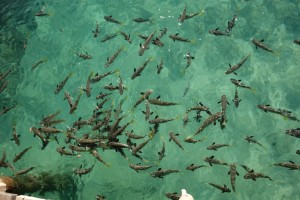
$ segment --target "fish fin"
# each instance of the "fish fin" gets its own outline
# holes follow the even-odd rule
[[[260,42],[264,42],[264,39],[261,39]]]

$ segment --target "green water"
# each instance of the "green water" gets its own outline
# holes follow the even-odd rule
[[[299,17],[299,0],[282,1],[278,0],[227,1],[140,1],[54,1],[33,2],[24,12],[35,14],[44,6],[49,16],[35,18],[38,27],[30,32],[25,52],[18,66],[13,69],[18,76],[11,84],[15,85],[15,94],[8,90],[1,93],[1,104],[8,106],[17,102],[17,107],[1,117],[0,143],[5,149],[8,155],[8,161],[12,161],[15,155],[28,146],[34,147],[21,160],[14,164],[17,170],[32,166],[36,167],[31,173],[43,171],[70,173],[81,165],[86,168],[95,163],[95,158],[88,153],[78,153],[82,157],[65,157],[56,152],[57,146],[68,146],[64,142],[65,134],[58,135],[59,145],[53,139],[45,149],[41,151],[41,141],[28,130],[31,126],[40,127],[39,123],[43,116],[60,111],[58,118],[66,120],[55,127],[66,131],[78,118],[88,119],[99,100],[95,100],[96,95],[105,91],[102,87],[111,83],[116,86],[120,82],[117,74],[111,75],[92,85],[92,94],[89,98],[83,93],[77,109],[74,114],[69,114],[69,105],[64,99],[63,91],[68,91],[75,100],[91,72],[102,74],[111,70],[118,70],[126,88],[123,95],[114,90],[103,110],[118,106],[123,99],[122,111],[127,117],[121,121],[121,125],[134,120],[126,130],[141,135],[148,135],[150,126],[141,111],[145,109],[144,102],[132,111],[133,104],[140,98],[140,93],[150,89],[154,90],[150,98],[155,98],[160,95],[162,100],[180,103],[169,108],[150,105],[153,112],[152,119],[157,115],[162,118],[176,118],[176,120],[160,125],[158,134],[142,149],[141,156],[149,162],[146,163],[131,155],[131,151],[124,149],[129,161],[113,150],[99,151],[104,160],[110,163],[110,168],[97,161],[92,172],[81,177],[74,175],[77,185],[76,199],[95,199],[96,194],[102,194],[108,199],[166,199],[164,194],[168,192],[179,192],[184,188],[197,199],[300,199],[299,171],[272,166],[274,163],[292,161],[299,163],[299,156],[295,152],[300,148],[298,139],[284,134],[285,129],[300,127],[298,122],[285,120],[281,116],[259,110],[256,104],[269,104],[273,107],[291,110],[295,116],[300,117],[299,78],[300,46],[293,43],[293,39],[299,39],[300,24]],[[189,114],[190,121],[185,128],[182,121],[185,111],[200,101],[211,109],[212,114],[221,110],[219,103],[222,95],[226,95],[230,104],[227,108],[227,127],[221,131],[219,124],[207,127],[196,139],[206,138],[203,142],[195,144],[184,143],[184,138],[193,134],[208,116],[205,112],[200,123],[194,121],[195,111]],[[222,193],[207,183],[213,183],[230,186],[229,167],[215,165],[211,167],[202,160],[211,155],[222,161],[246,165],[257,172],[261,172],[270,176],[273,181],[267,179],[247,180],[242,177],[247,172],[238,165],[239,176],[236,181],[236,192]],[[164,27],[168,28],[167,35],[161,37],[165,47],[151,46],[142,56],[138,56],[139,44],[144,42],[137,35],[149,35],[155,31],[157,36]],[[235,86],[230,82],[230,78],[240,79],[255,90],[239,88],[240,106],[236,109],[231,100],[234,96]],[[212,35],[207,32],[218,27],[224,31],[235,13],[237,20],[230,37]],[[237,71],[238,75],[224,75],[229,63],[236,64],[251,52],[249,60]],[[188,14],[204,11],[204,15],[194,17],[179,25],[177,18],[186,4]],[[127,43],[121,35],[104,43],[100,42],[106,34],[110,34],[122,31],[131,35],[132,44]],[[150,177],[150,173],[158,169],[177,169],[181,172],[168,175],[162,179]],[[265,44],[274,50],[279,56],[254,47],[250,40],[253,38],[265,40]],[[130,79],[134,69],[140,66],[148,57],[152,60],[139,77],[134,80]],[[137,173],[129,167],[129,163],[142,163],[156,165],[148,170]],[[68,81],[59,95],[54,94],[57,84],[71,72],[75,73]],[[110,67],[104,68],[107,59],[120,47],[125,48]],[[168,142],[170,130],[178,134],[184,150],[180,149],[172,142]],[[192,43],[174,42],[167,36],[177,33],[183,37],[191,39]],[[13,123],[20,135],[21,145],[17,147],[11,139]],[[225,147],[215,152],[205,148],[213,143],[229,143],[231,147]],[[159,163],[157,152],[161,150],[162,140],[166,140],[166,157]],[[186,61],[183,56],[189,52],[195,57],[190,67],[184,72]],[[203,164],[209,166],[192,172],[184,168],[193,163],[199,165]],[[108,14],[125,23],[121,25],[106,22],[104,18]],[[248,143],[243,139],[246,135],[255,137],[263,146]],[[136,23],[131,20],[138,17],[151,18],[151,23]],[[32,195],[52,199],[59,199],[58,194],[54,192],[42,196],[38,193]],[[160,75],[156,74],[156,67],[163,57],[164,67]],[[75,53],[87,53],[93,57],[89,60],[80,59]],[[76,136],[80,136],[91,131],[91,127],[86,127],[79,130]],[[97,39],[92,36],[98,21],[100,28],[100,33]],[[46,62],[31,70],[33,64],[46,57]],[[6,175],[14,174],[10,169],[0,168],[0,172]],[[123,135],[118,138],[125,144],[127,137]],[[183,97],[184,89],[190,85],[187,94]]]

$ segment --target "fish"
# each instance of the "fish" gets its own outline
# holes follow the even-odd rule
[[[16,145],[20,146],[20,140],[19,139],[20,135],[18,133],[17,135],[16,129],[16,125],[13,125],[12,130],[13,128],[12,136],[13,134],[13,138],[10,140],[15,140],[13,141],[17,144]]]
[[[80,145],[84,145],[82,146],[87,145],[93,145],[97,143],[101,142],[101,139],[95,138],[96,139],[90,138],[80,138],[75,141]]]
[[[141,43],[140,45],[140,49],[138,54],[140,55],[138,56],[142,56],[144,53],[146,49],[147,51],[148,47],[148,46],[153,37],[155,33],[156,32],[154,32],[150,34],[145,41],[143,45]]]
[[[131,80],[133,80],[139,76],[140,76],[142,72],[150,61],[152,60],[152,58],[148,58],[142,65],[141,67],[140,65],[140,67],[136,69],[137,68],[134,68],[134,72],[131,77]]]
[[[164,45],[163,41],[162,43],[161,41],[157,36],[156,38],[152,40],[152,44],[157,45],[155,46],[163,47]]]
[[[300,45],[300,40],[294,40],[293,42],[296,44]]]
[[[21,170],[18,171],[14,173],[14,176],[18,176],[23,175],[34,169],[36,167],[31,167]]]
[[[82,94],[82,92],[80,92],[75,102],[71,105],[70,109],[69,114],[71,114],[77,109],[78,105],[79,102]]]
[[[200,12],[189,14],[187,14],[185,19],[189,19],[194,17],[198,15],[203,15],[204,14],[204,10],[201,10]]]
[[[187,69],[191,64],[192,59],[196,59],[195,58],[193,55],[192,57],[189,51],[185,56],[186,61],[187,59],[187,64],[185,69]]]
[[[151,114],[152,116],[153,112],[151,112],[148,100],[145,100],[145,102],[146,110],[141,112],[145,115],[145,120],[148,121]]]
[[[215,35],[216,36],[220,36],[224,35],[225,36],[230,36],[228,35],[230,34],[219,31],[219,28],[214,29],[210,30],[209,29],[209,33]]]
[[[82,126],[87,125],[92,125],[93,123],[93,121],[89,120],[82,120],[80,116],[79,119],[73,123],[72,127],[77,127],[77,130],[79,130]]]
[[[236,87],[234,98],[235,99],[232,99],[233,102],[236,108],[238,107],[240,102],[241,102],[241,99],[239,99],[238,94],[237,88],[239,87]]]
[[[166,197],[172,200],[179,200],[181,196],[182,195],[178,195],[177,192],[171,193],[169,193],[169,192],[165,194]]]
[[[147,139],[147,140],[136,146],[132,148],[132,155],[136,155],[147,143],[148,145],[148,142],[152,139]]]
[[[123,25],[124,23],[117,20],[112,17],[112,15],[108,16],[104,16],[104,18],[107,22],[111,22],[116,24]]]
[[[110,91],[115,90],[119,90],[119,86],[116,86],[112,85],[112,83],[111,83],[108,85],[104,86],[104,89],[106,89]]]
[[[32,65],[31,71],[32,70],[33,70],[39,66],[41,64],[47,61],[49,59],[45,58],[42,58],[44,59],[41,59]]]
[[[154,166],[152,165],[141,165],[140,163],[138,164],[134,165],[136,164],[132,164],[128,165],[131,166],[129,167],[135,170],[137,172],[139,172],[141,170],[146,170]]]
[[[216,159],[214,159],[214,156],[209,156],[211,157],[206,157],[205,156],[204,161],[209,163],[210,165],[211,167],[212,165],[212,164],[227,165],[228,165],[226,162],[220,161]]]
[[[76,155],[70,151],[66,150],[65,147],[58,147],[57,146],[56,151],[62,155],[66,155],[73,156]]]
[[[191,42],[191,40],[184,38],[180,37],[179,34],[179,33],[174,34],[176,35],[169,35],[169,39],[170,37],[175,43],[176,39],[178,41],[187,42]]]
[[[9,82],[9,80],[5,81],[0,87],[0,93],[1,93],[6,89]]]
[[[188,122],[189,122],[188,113],[189,112],[185,112],[184,115],[183,121],[183,125],[185,128]]]
[[[158,37],[156,38],[161,39],[165,34],[166,36],[167,28],[166,27],[164,28],[161,30],[160,29],[160,33]]]
[[[119,33],[115,33],[113,34],[105,35],[103,39],[101,39],[101,41],[102,43],[112,39],[116,37],[118,34]]]
[[[94,38],[97,38],[100,32],[100,29],[99,24],[97,21],[96,27],[94,31],[92,31]]]
[[[14,163],[21,159],[26,152],[32,148],[31,146],[27,148],[26,148],[18,154],[16,155],[15,156],[13,160]]]
[[[164,123],[175,120],[177,118],[165,119],[159,118],[157,115],[154,119],[147,121],[151,124],[157,124]]]
[[[49,16],[49,13],[46,13],[45,10],[44,5],[41,10],[35,14],[35,16],[40,17],[45,16]]]
[[[163,144],[162,148],[158,153],[159,157],[159,161],[160,161],[166,156],[165,153],[165,142],[163,139]]]
[[[166,169],[164,170],[160,168],[158,168],[158,170],[151,173],[150,175],[155,178],[158,177],[158,178],[162,178],[167,175],[173,173],[177,173],[180,171],[176,169]]]
[[[128,138],[133,139],[141,139],[147,137],[145,135],[143,136],[137,135],[133,133],[133,129],[131,132],[126,132],[125,134]]]
[[[198,142],[202,142],[205,138],[197,140],[196,140],[189,136],[190,137],[186,137],[184,140],[185,142],[190,143],[194,143],[194,144]]]
[[[72,104],[72,100],[70,94],[66,91],[65,90],[64,95],[65,96],[64,101],[66,98],[68,102],[71,109],[73,102]]]
[[[184,149],[180,142],[176,136],[180,135],[178,134],[174,134],[173,132],[169,132],[169,137],[170,135],[169,142],[173,140],[177,146],[181,148],[183,151]]]
[[[129,41],[127,42],[131,44],[132,42],[130,36],[131,35],[128,35],[124,32],[121,31],[120,34],[123,36],[126,41]]]
[[[106,197],[102,195],[96,195],[96,200],[106,200]]]
[[[230,193],[231,191],[224,183],[224,186],[221,186],[213,183],[209,183],[209,184],[222,191],[222,193],[226,193],[224,192]]]
[[[103,99],[103,98],[112,94],[113,93],[106,93],[100,92],[96,97],[97,101],[99,99]]]
[[[192,164],[188,166],[187,165],[186,169],[192,171],[193,171],[200,168],[205,167],[207,166],[203,165],[196,165]]]
[[[256,181],[257,178],[268,178],[271,182],[272,180],[268,175],[261,173],[255,173],[254,170],[251,170],[251,171],[247,173],[244,175],[244,179],[251,179],[255,181]]]
[[[142,18],[140,17],[138,18],[134,18],[133,21],[138,23],[149,22],[150,22],[150,19],[146,18]]]
[[[223,147],[227,147],[231,145],[225,144],[217,144],[214,142],[213,141],[212,145],[208,146],[207,149],[208,150],[213,150],[217,151],[217,149]]]
[[[79,176],[84,175],[90,173],[93,169],[95,165],[94,163],[91,167],[83,169],[82,166],[82,164],[79,169],[73,169],[73,173],[79,175]]]
[[[154,91],[150,89],[145,92],[139,93],[142,95],[134,105],[133,108],[137,107],[138,105],[146,99],[149,99],[149,97],[152,93]]]
[[[91,154],[99,161],[105,165],[108,166],[110,166],[110,164],[104,161],[96,149],[92,149],[94,150],[91,150]]]
[[[8,70],[0,74],[0,81],[1,81],[7,77],[13,70],[10,68]]]
[[[234,192],[236,192],[235,186],[236,184],[236,175],[240,176],[239,175],[239,174],[236,169],[236,165],[237,164],[234,163],[230,164],[230,171],[229,169],[228,175],[230,175],[231,185]]]
[[[186,16],[187,6],[185,6],[181,15],[179,16],[178,21],[182,23],[183,23],[186,18]]]
[[[100,74],[100,76],[97,72],[92,78],[91,76],[91,83],[93,84],[100,81],[102,79],[107,76],[111,74],[116,73],[119,71],[117,70],[113,71],[110,71],[103,74]]]
[[[226,116],[226,111],[227,105],[230,105],[228,101],[227,102],[227,98],[226,95],[222,95],[221,100],[217,103],[221,103],[221,110],[223,113],[223,114],[220,120],[220,125],[221,129],[225,128],[226,126],[227,121]]]
[[[187,112],[194,111],[192,110],[200,111],[204,111],[208,113],[209,114],[211,114],[208,107],[203,105],[201,102],[198,102],[196,107],[192,107],[185,112]]]
[[[104,67],[106,68],[110,66],[122,51],[124,48],[125,47],[121,47],[117,49],[117,50],[112,56],[107,58],[107,62],[106,62]]]
[[[263,147],[263,145],[258,142],[258,141],[254,139],[254,136],[245,136],[244,139],[250,143],[254,143],[259,145]]]
[[[300,128],[295,128],[297,129],[289,129],[285,130],[285,133],[288,135],[293,136],[299,138],[300,138]]]
[[[160,100],[160,96],[159,96],[155,99],[148,99],[148,102],[153,105],[163,106],[167,106],[178,105],[178,103],[172,102],[168,102]]]
[[[0,161],[0,167],[5,167],[6,165],[5,166],[6,160],[7,155],[5,150],[6,149],[2,148],[2,157]]]
[[[52,127],[40,127],[42,128],[38,128],[38,130],[45,133],[50,134],[62,133],[62,130],[57,129]]]
[[[249,89],[251,89],[251,90],[253,89],[249,86],[242,83],[241,80],[237,80],[232,78],[230,79],[232,83],[238,87]]]
[[[269,52],[276,54],[273,50],[268,47],[263,43],[264,41],[264,39],[260,40],[260,41],[253,38],[252,40],[251,38],[251,42],[255,45],[256,49],[259,48],[260,48]]]
[[[300,123],[300,120],[296,118],[296,117],[292,115],[292,112],[285,109],[277,108],[279,109],[273,108],[269,105],[268,104],[266,105],[265,105],[260,104],[256,106],[266,112],[270,112],[278,114],[284,117],[285,118],[296,121],[299,121]]]
[[[300,155],[300,149],[298,150],[296,150],[296,154]]]
[[[197,121],[196,122],[200,123],[200,122],[202,118],[201,111],[197,111],[196,114],[197,115],[193,118]]]
[[[123,84],[123,81],[120,75],[119,77],[119,82],[118,87],[120,96],[121,95],[123,95],[124,89],[125,88]]]
[[[77,56],[85,60],[89,59],[93,59],[91,58],[93,57],[86,52],[86,54],[80,53],[76,53]]]
[[[226,33],[227,33],[231,32],[233,27],[235,26],[235,21],[237,20],[237,16],[235,14],[233,18],[230,22],[229,20],[227,24]]]
[[[92,72],[91,72],[87,79],[86,83],[86,87],[82,89],[84,90],[82,91],[85,91],[87,97],[90,97],[91,95],[91,88],[92,90],[91,85],[91,78],[93,74]]]
[[[248,59],[250,57],[251,53],[249,53],[245,58],[235,65],[233,66],[232,67],[230,63],[229,66],[230,68],[224,73],[227,74],[233,73],[237,75],[235,71],[239,69]]]
[[[59,94],[59,93],[64,87],[66,83],[69,79],[70,77],[74,75],[73,71],[72,73],[71,71],[65,78],[65,79],[60,82],[60,83],[56,85],[55,95],[56,93],[56,95]]]
[[[288,161],[290,162],[282,162],[273,164],[276,166],[280,166],[282,167],[289,168],[291,170],[300,170],[300,164],[297,164],[292,161]]]
[[[160,62],[157,66],[157,74],[161,74],[160,73],[163,68],[163,60],[162,58]]]
[[[217,112],[217,113],[209,115],[209,116],[201,125],[196,131],[194,135],[196,135],[200,133],[209,125],[213,123],[215,124],[218,119],[223,116],[223,112]]]
[[[16,107],[16,105],[9,107],[4,106],[2,107],[2,111],[0,112],[0,116],[7,113],[9,111]]]
[[[69,147],[72,151],[83,152],[88,152],[92,149],[89,147],[85,147],[87,146],[83,147],[78,147],[80,146],[70,144]]]
[[[40,138],[43,144],[42,149],[44,149],[47,145],[49,142],[47,139],[45,139],[41,132],[40,132],[38,128],[34,127],[32,127],[28,130],[31,132],[33,132],[35,138],[35,136],[36,136]]]

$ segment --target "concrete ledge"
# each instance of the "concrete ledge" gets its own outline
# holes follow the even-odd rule
[[[21,195],[18,196],[17,194],[13,194],[4,192],[0,192],[0,200],[44,200],[46,199],[37,198],[29,196]]]
[[[0,180],[0,192],[5,192],[7,188],[6,189],[6,184],[4,183]]]

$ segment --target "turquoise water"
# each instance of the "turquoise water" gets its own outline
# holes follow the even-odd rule
[[[286,129],[299,127],[299,122],[284,119],[278,115],[261,111],[257,108],[257,104],[269,104],[273,107],[291,110],[295,116],[300,117],[299,97],[300,87],[299,76],[300,46],[293,43],[293,39],[299,39],[300,24],[299,17],[299,1],[261,1],[257,0],[249,1],[162,1],[74,1],[54,1],[35,2],[18,12],[34,15],[44,7],[49,16],[35,17],[36,28],[29,31],[26,50],[18,62],[10,60],[2,64],[1,73],[11,66],[15,71],[5,79],[11,80],[7,89],[1,93],[1,104],[7,106],[17,104],[16,108],[1,116],[0,144],[8,153],[8,161],[12,161],[15,154],[30,146],[34,147],[22,159],[14,164],[17,170],[33,166],[32,174],[47,171],[71,174],[73,169],[81,167],[87,168],[97,162],[91,173],[81,176],[74,175],[78,190],[72,199],[94,199],[97,194],[105,195],[107,199],[166,199],[164,194],[168,192],[179,192],[183,187],[197,199],[300,199],[298,171],[273,166],[274,163],[292,161],[299,163],[299,156],[295,152],[300,148],[298,139],[284,134]],[[38,127],[42,117],[60,111],[57,118],[66,120],[55,127],[65,131],[80,117],[85,120],[90,117],[98,101],[94,98],[101,92],[107,92],[102,87],[109,84],[118,85],[119,81],[118,75],[122,77],[125,88],[123,96],[117,91],[113,91],[103,109],[117,108],[120,102],[124,101],[122,108],[125,118],[120,122],[121,126],[134,120],[126,129],[140,135],[148,135],[150,126],[141,111],[145,109],[144,102],[132,111],[133,104],[140,98],[140,93],[152,88],[151,99],[160,95],[162,100],[180,103],[169,108],[150,105],[152,112],[151,120],[157,115],[162,118],[177,118],[159,126],[159,132],[142,150],[141,156],[147,161],[146,163],[131,155],[130,150],[124,149],[129,161],[113,150],[98,150],[105,161],[111,163],[110,168],[97,161],[88,153],[77,153],[82,156],[71,157],[63,156],[56,152],[57,146],[69,146],[64,143],[65,134],[58,135],[59,145],[53,139],[45,149],[41,151],[41,141],[28,130],[33,126]],[[221,130],[219,124],[209,126],[194,139],[206,138],[202,142],[194,144],[184,143],[184,138],[193,134],[208,116],[205,112],[200,123],[194,121],[195,112],[188,113],[190,121],[185,128],[182,121],[185,111],[200,101],[209,108],[212,113],[220,111],[221,107],[218,103],[222,95],[226,95],[230,104],[226,110],[228,120],[226,128]],[[236,192],[222,193],[207,183],[213,183],[230,186],[229,167],[216,165],[210,166],[202,160],[213,155],[218,159],[226,162],[246,165],[257,172],[261,172],[270,176],[273,181],[267,179],[247,180],[242,177],[246,172],[241,166],[236,167],[239,174],[236,181]],[[119,70],[118,74],[111,75],[92,85],[91,97],[82,94],[77,110],[73,114],[69,114],[69,106],[62,93],[67,90],[75,100],[91,72],[100,74],[113,70]],[[163,47],[151,45],[142,57],[138,55],[139,44],[144,42],[137,34],[148,36],[156,30],[156,37],[165,26],[168,34],[162,37]],[[241,79],[243,83],[251,86],[253,90],[239,88],[240,107],[235,108],[231,100],[234,96],[235,86],[230,82],[230,78]],[[230,37],[212,35],[207,32],[218,27],[224,32],[230,19],[237,14],[237,20]],[[251,52],[249,60],[237,71],[238,75],[224,75],[229,63],[236,64]],[[188,14],[204,10],[204,14],[187,20],[180,24],[177,19],[186,4]],[[150,173],[158,169],[177,169],[181,172],[168,175],[162,179],[150,177]],[[119,33],[119,30],[131,35],[132,45],[120,35],[104,43],[99,41],[107,34]],[[274,50],[278,55],[257,48],[249,41],[253,38],[265,40],[265,44]],[[134,70],[143,64],[148,57],[152,59],[139,78],[132,80],[130,78]],[[130,163],[139,163],[156,166],[138,173],[128,167]],[[125,48],[110,67],[104,68],[107,59],[120,47]],[[66,77],[70,72],[74,73],[60,93],[55,96],[56,85]],[[176,132],[185,150],[180,149],[173,142],[169,142],[169,131]],[[176,33],[185,38],[189,38],[192,43],[174,42],[167,36]],[[52,199],[68,199],[72,197],[59,197],[57,192],[42,194],[37,193],[32,195]],[[231,144],[215,152],[205,149],[214,142]],[[17,146],[11,139],[13,123],[20,135],[21,145]],[[166,157],[159,163],[157,153],[162,147],[162,140],[166,140]],[[104,18],[108,14],[125,23],[121,25],[106,22]],[[242,138],[253,135],[264,147],[249,143]],[[192,163],[207,166],[192,172],[184,168]],[[185,56],[189,51],[195,57],[187,71]],[[138,17],[151,18],[151,23],[136,23],[131,20]],[[92,135],[91,127],[87,126],[79,130],[76,134],[78,138],[89,131]],[[93,57],[89,60],[80,59],[75,53],[87,53]],[[164,67],[160,74],[156,74],[156,67],[163,57]],[[98,22],[100,26],[100,35],[95,39],[92,32]],[[0,168],[0,172],[6,175],[14,174],[10,169]],[[48,60],[32,70],[32,65],[42,59]],[[119,138],[121,142],[126,142],[127,137],[123,134]],[[189,84],[189,89],[183,98],[183,93]],[[145,140],[136,140],[138,144]],[[23,37],[28,37],[25,30]]]

